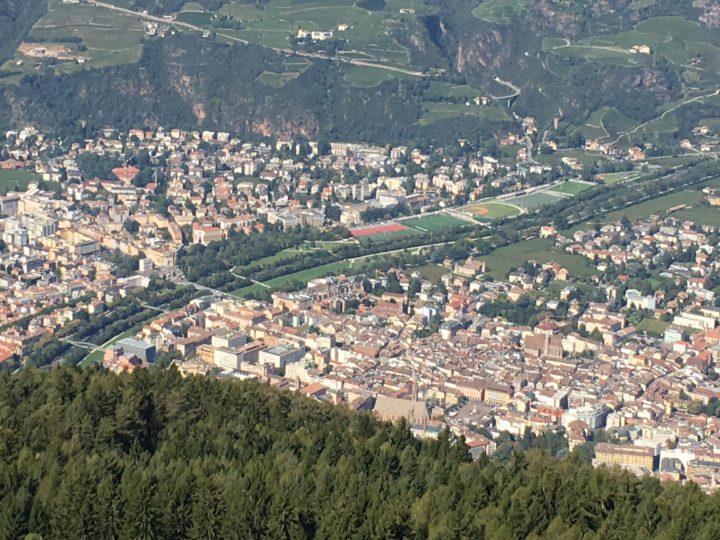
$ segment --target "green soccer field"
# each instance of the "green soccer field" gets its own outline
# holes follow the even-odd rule
[[[560,201],[564,198],[559,195],[554,195],[549,192],[535,192],[533,193],[524,195],[511,199],[512,203],[523,208],[530,210],[534,210],[534,209],[547,204],[552,204]]]
[[[405,220],[401,222],[404,225],[425,232],[438,232],[450,229],[467,224],[466,221],[444,214],[436,214],[436,215]]]
[[[561,193],[569,195],[575,195],[593,187],[593,185],[586,183],[573,181],[571,180],[558,185],[554,187],[549,190],[550,192]]]

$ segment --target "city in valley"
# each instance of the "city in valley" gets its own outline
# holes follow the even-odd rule
[[[240,139],[230,133],[173,129],[100,130],[93,138],[69,143],[27,125],[3,134],[1,157],[0,360],[6,370],[67,364],[98,365],[115,372],[160,368],[227,379],[252,379],[394,422],[405,419],[417,438],[437,438],[446,428],[465,439],[473,459],[483,454],[507,456],[516,448],[545,448],[558,457],[575,450],[597,465],[617,466],[668,480],[693,481],[709,492],[720,483],[720,371],[720,257],[718,253],[720,182],[714,177],[717,143],[710,126],[699,125],[674,156],[657,155],[651,146],[625,149],[591,139],[570,150],[546,138],[533,148],[534,118],[524,118],[490,150],[473,148],[463,139],[450,148],[380,146],[334,141]]]

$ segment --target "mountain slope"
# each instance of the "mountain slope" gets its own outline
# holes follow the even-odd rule
[[[141,125],[184,126],[281,136],[303,135],[310,138],[321,136],[372,140],[376,142],[396,142],[416,137],[431,137],[446,130],[445,139],[457,129],[457,122],[434,125],[432,134],[416,124],[421,115],[421,95],[427,87],[427,81],[392,80],[370,88],[356,87],[344,79],[342,70],[333,62],[314,60],[305,71],[279,88],[271,89],[257,82],[258,77],[265,72],[283,72],[285,56],[258,46],[228,45],[180,33],[173,37],[147,43],[139,63],[87,71],[63,77],[53,75],[27,76],[19,86],[5,86],[0,101],[0,111],[5,110],[4,126],[25,122],[74,133],[82,123],[88,131],[107,125],[125,128]],[[467,133],[490,133],[486,126],[467,124]]]
[[[4,127],[31,121],[44,128],[68,130],[79,119],[91,126],[157,124],[237,130],[281,137],[296,136],[341,138],[382,143],[419,141],[447,143],[459,138],[480,139],[506,132],[513,117],[533,116],[542,130],[559,120],[558,137],[580,135],[629,144],[645,142],[673,145],[696,125],[697,119],[720,119],[720,97],[713,94],[720,86],[720,0],[603,1],[575,0],[441,0],[437,2],[373,3],[373,11],[359,7],[349,0],[270,0],[249,4],[228,0],[207,0],[191,9],[174,0],[111,0],[125,12],[107,3],[70,6],[51,0],[51,9],[32,30],[28,39],[44,41],[64,40],[73,53],[87,58],[84,67],[68,62],[34,58],[20,69],[5,63],[5,85],[0,77],[0,108]],[[330,34],[317,40],[298,37],[300,31],[317,30]],[[106,39],[97,28],[114,25],[113,39]],[[474,106],[473,97],[490,97],[490,106]],[[177,18],[174,37],[170,19],[152,18],[155,13]],[[11,52],[21,32],[1,44]],[[101,52],[121,35],[128,36],[112,50]],[[147,23],[159,26],[148,32]]]
[[[35,23],[45,12],[47,8],[47,4],[46,0],[0,0],[0,65],[12,56],[15,49],[19,43]]]

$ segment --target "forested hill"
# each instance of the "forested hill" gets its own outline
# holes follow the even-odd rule
[[[423,136],[429,139],[451,140],[460,130],[468,136],[490,136],[502,123],[479,125],[470,118],[436,123],[431,131],[415,124],[421,115],[421,96],[429,81],[392,80],[371,88],[356,88],[343,78],[342,69],[334,62],[320,60],[313,62],[306,71],[280,88],[271,90],[255,81],[263,72],[284,70],[284,55],[259,46],[230,45],[187,34],[178,35],[146,43],[139,63],[85,71],[62,77],[50,74],[26,76],[18,86],[0,87],[0,129],[26,122],[54,129],[62,134],[76,134],[81,124],[88,134],[106,125],[127,129],[139,125],[158,126],[201,126],[210,129],[286,137],[301,136],[373,141],[377,143],[400,142]]]
[[[720,0],[511,0],[365,0],[201,0],[107,0],[100,2],[65,3],[60,0],[0,0],[0,129],[31,123],[43,129],[78,135],[78,126],[153,127],[159,125],[258,134],[276,137],[366,141],[381,144],[446,144],[460,138],[471,140],[506,134],[520,117],[532,116],[542,133],[556,124],[550,136],[577,140],[577,136],[627,144],[673,144],[690,134],[699,121],[715,123],[720,117]],[[46,46],[50,52],[30,55],[14,50],[21,40]],[[332,38],[298,38],[302,29],[324,30]],[[69,60],[51,52],[59,47],[68,52]]]
[[[11,57],[16,47],[32,26],[43,14],[47,7],[47,0],[0,0],[0,66],[7,58]]]
[[[412,437],[407,427],[382,424],[369,417],[255,384],[181,377],[174,371],[142,371],[122,376],[94,370],[61,369],[50,372],[32,371],[0,375],[0,538],[82,538],[255,539],[310,538],[462,538],[485,539],[537,538],[568,539],[711,539],[720,537],[720,499],[703,495],[696,486],[660,485],[657,481],[606,470],[595,470],[575,456],[557,462],[540,454],[516,454],[504,465],[486,459],[470,464],[463,443],[451,444],[446,435],[436,442],[420,443]]]

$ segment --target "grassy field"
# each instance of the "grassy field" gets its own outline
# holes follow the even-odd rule
[[[29,183],[41,181],[41,177],[32,171],[22,170],[0,170],[0,193],[4,194],[10,191],[18,190],[22,191],[26,190]]]
[[[417,229],[423,232],[431,232],[431,233],[443,231],[459,226],[468,224],[467,222],[449,215],[443,214],[438,214],[430,216],[416,218],[400,221],[403,225]]]
[[[608,185],[613,185],[621,182],[634,180],[640,177],[641,173],[633,171],[627,172],[603,173],[600,176],[604,183]]]
[[[212,16],[212,14],[198,11],[182,11],[177,15],[176,20],[182,22],[198,26],[210,25]]]
[[[661,16],[651,18],[638,23],[635,27],[636,31],[646,35],[652,35],[661,36],[662,43],[669,41],[666,37],[671,37],[676,40],[683,41],[700,41],[709,42],[718,41],[718,35],[704,28],[697,23],[680,17],[672,16]]]
[[[458,85],[450,83],[438,81],[431,81],[429,87],[424,93],[424,97],[429,98],[458,98],[471,99],[479,95],[480,92],[468,85]]]
[[[602,119],[603,125],[608,132],[613,136],[617,135],[621,132],[627,131],[633,128],[636,122],[624,115],[616,109],[611,107],[611,108],[604,108],[604,114]]]
[[[605,64],[632,67],[648,64],[649,60],[646,55],[634,55],[618,47],[597,46],[586,44],[574,44],[550,50],[550,53],[569,58],[581,58],[587,60]]]
[[[144,26],[137,17],[86,4],[65,4],[60,0],[48,0],[48,12],[33,26],[30,35],[36,38],[41,38],[51,42],[60,38],[75,37],[80,39],[87,50],[78,54],[87,58],[87,62],[82,66],[70,61],[60,61],[52,68],[59,73],[67,73],[91,67],[100,67],[133,62],[139,59],[142,47],[141,42],[144,35]],[[27,61],[26,65],[27,69],[32,69],[33,61]]]
[[[265,282],[265,284],[274,289],[283,287],[293,282],[300,282],[305,283],[313,279],[320,277],[338,274],[348,270],[351,264],[347,261],[338,261],[283,276]]]
[[[561,196],[552,194],[548,192],[535,192],[533,193],[519,196],[509,200],[513,204],[531,210],[547,204],[555,203],[563,199]]]
[[[354,0],[335,0],[331,3],[321,0],[308,0],[300,2],[292,0],[271,0],[261,5],[227,1],[217,14],[230,16],[236,21],[242,21],[245,30],[238,32],[238,36],[262,45],[283,48],[290,47],[290,36],[300,29],[311,31],[334,31],[333,38],[345,41],[347,50],[356,51],[364,57],[397,65],[407,65],[409,61],[408,50],[393,38],[395,28],[408,28],[413,23],[415,15],[399,12],[404,8],[412,8],[419,14],[427,10],[423,3],[415,0],[402,0],[388,1],[382,11],[370,11],[356,6]],[[341,24],[349,26],[344,30],[338,29]]]
[[[470,116],[492,122],[500,122],[511,121],[510,117],[504,108],[497,106],[478,106],[473,103],[469,105],[452,103],[441,103],[434,102],[423,104],[423,113],[418,123],[421,125],[428,125],[440,120],[444,120],[464,116]]]
[[[489,220],[512,217],[519,215],[521,212],[518,208],[498,201],[489,201],[464,207],[462,211],[472,214],[476,219],[485,220]]]
[[[431,264],[413,268],[407,270],[411,273],[417,272],[423,278],[428,280],[432,282],[438,282],[442,277],[444,275],[450,272],[449,268],[439,265]]]
[[[629,130],[635,125],[635,122],[624,115],[616,109],[612,107],[602,107],[591,114],[584,125],[579,126],[579,131],[587,138],[594,138],[603,139],[614,138],[621,132]]]
[[[562,265],[568,269],[572,278],[586,279],[596,273],[595,269],[585,257],[569,254],[556,250],[553,245],[553,241],[549,239],[534,239],[536,240],[523,241],[498,249],[483,258],[487,265],[490,275],[497,279],[505,279],[510,269],[516,267],[529,260],[535,260],[541,263],[556,262]]]
[[[702,185],[699,189],[701,189],[705,187],[709,187],[717,189],[720,189],[720,177],[718,177],[711,179]]]
[[[646,159],[650,163],[657,164],[666,167],[676,167],[681,166],[698,161],[698,154],[683,154],[685,155],[673,156],[661,156],[653,157]]]
[[[282,288],[296,282],[304,284],[313,279],[331,275],[336,275],[342,273],[350,268],[350,261],[339,261],[290,274],[269,280],[263,283],[273,290]],[[241,288],[233,292],[233,295],[241,297],[254,293],[260,292],[264,289],[269,290],[265,287],[255,284],[250,286]]]
[[[593,62],[625,66],[651,66],[661,57],[674,67],[684,71],[687,82],[697,88],[712,89],[717,83],[717,73],[720,68],[720,35],[702,26],[689,18],[673,16],[661,16],[647,19],[638,23],[631,29],[615,34],[602,33],[572,43],[559,38],[545,38],[542,45],[543,50],[560,59],[560,65],[568,58],[580,58]],[[614,136],[631,128],[631,121],[617,111],[602,118],[597,110],[585,126],[578,126],[586,136],[597,137]],[[649,124],[642,130],[648,133],[661,132],[671,132],[675,126],[674,115]],[[632,54],[629,48],[645,44],[651,48],[651,54]],[[556,62],[546,68],[554,72],[559,72]],[[685,69],[692,63],[692,70]]]
[[[698,203],[702,200],[702,194],[698,191],[682,191],[667,195],[654,199],[616,211],[610,213],[601,221],[604,223],[615,221],[619,219],[624,215],[634,221],[646,218],[655,214],[662,215],[666,213],[668,209],[680,205],[694,205]]]
[[[609,137],[609,134],[603,126],[604,109],[600,109],[593,112],[584,125],[579,126],[579,130],[586,139],[603,139]]]
[[[593,185],[581,182],[572,181],[570,180],[556,186],[549,191],[571,195],[575,195],[593,187]]]
[[[720,207],[713,207],[703,204],[696,204],[689,208],[673,213],[673,217],[682,220],[689,220],[701,225],[713,226],[720,227]]]
[[[637,325],[638,330],[644,331],[648,334],[656,336],[661,336],[665,331],[669,324],[661,320],[653,318],[647,318],[649,319],[644,319],[641,323]]]

